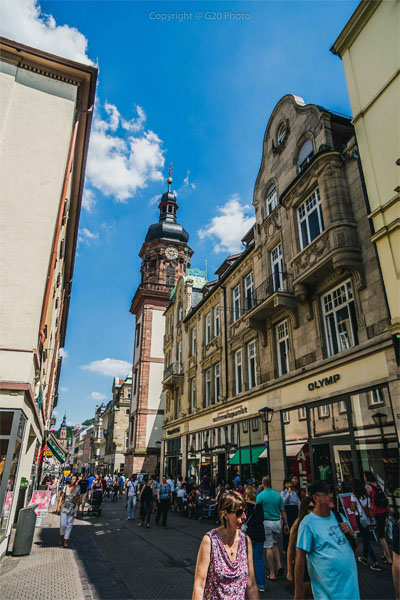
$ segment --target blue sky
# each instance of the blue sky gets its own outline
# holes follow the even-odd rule
[[[0,8],[0,33],[15,40],[78,60],[91,61],[99,66],[96,112],[89,155],[86,188],[80,223],[80,234],[57,411],[58,423],[65,410],[69,422],[76,423],[93,416],[95,405],[110,398],[113,374],[123,376],[132,358],[134,318],[129,312],[130,302],[139,281],[140,260],[138,254],[149,224],[158,220],[157,198],[166,188],[165,180],[170,162],[174,163],[174,188],[178,195],[178,219],[190,233],[190,244],[195,252],[191,265],[203,268],[207,259],[209,279],[227,254],[240,249],[240,239],[251,223],[253,189],[260,164],[263,135],[272,110],[281,97],[289,92],[303,97],[306,103],[315,103],[344,114],[351,115],[342,62],[328,50],[359,3],[354,1],[272,2],[215,2],[55,1],[16,0]],[[176,13],[187,11],[193,17],[178,22]]]

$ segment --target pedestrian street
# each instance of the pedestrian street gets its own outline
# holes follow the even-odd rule
[[[138,527],[138,510],[133,521],[128,521],[125,506],[125,496],[116,503],[104,501],[101,517],[76,518],[69,548],[59,548],[59,516],[51,513],[36,531],[31,555],[19,558],[5,557],[0,566],[0,583],[2,600],[96,600],[187,599],[191,598],[197,551],[203,535],[215,526],[211,521],[201,522],[189,519],[181,514],[168,512],[168,529],[156,526],[153,514],[150,529]],[[361,596],[364,600],[392,599],[394,595],[390,568],[383,564],[381,573],[375,573],[358,564]],[[293,598],[293,592],[288,581],[283,578],[275,582],[267,582],[267,591],[259,596],[268,600]]]

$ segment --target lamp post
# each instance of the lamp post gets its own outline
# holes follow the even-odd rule
[[[372,418],[376,426],[379,427],[381,436],[382,437],[383,449],[384,459],[385,459],[387,452],[387,445],[386,440],[384,434],[383,428],[386,423],[387,417],[386,413],[381,412],[377,412],[372,415]]]
[[[269,424],[271,421],[273,416],[274,410],[269,407],[264,407],[259,410],[259,414],[264,417],[265,429],[265,439],[267,451],[267,458],[268,474],[271,479],[271,470],[270,455],[269,432]]]

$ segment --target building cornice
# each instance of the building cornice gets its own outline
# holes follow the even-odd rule
[[[332,46],[330,50],[332,53],[337,55],[342,58],[344,52],[354,41],[380,4],[382,0],[362,0],[354,12],[338,37]]]

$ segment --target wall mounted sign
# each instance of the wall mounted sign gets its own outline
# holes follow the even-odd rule
[[[217,422],[222,421],[227,419],[231,419],[238,416],[246,414],[248,411],[247,407],[241,406],[237,407],[233,407],[232,409],[227,409],[223,411],[218,412],[216,417],[212,418],[213,422]]]
[[[311,391],[328,386],[329,385],[337,383],[338,382],[340,378],[340,374],[335,374],[318,380],[317,380],[308,384],[308,390]]]
[[[176,428],[169,430],[167,430],[167,435],[171,435],[177,433],[181,432],[180,431],[180,427],[176,427]]]

